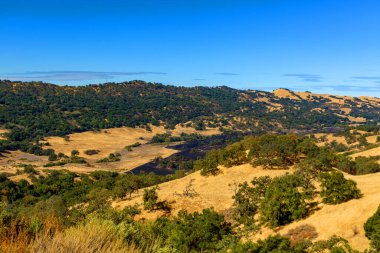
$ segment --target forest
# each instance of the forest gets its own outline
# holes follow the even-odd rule
[[[178,124],[187,124],[200,131],[208,127],[216,127],[222,130],[229,129],[233,131],[254,132],[272,131],[285,132],[290,130],[303,131],[314,131],[334,126],[347,125],[349,122],[347,118],[336,116],[340,109],[323,99],[317,101],[299,100],[293,100],[286,98],[275,98],[271,92],[237,90],[225,86],[211,87],[178,87],[140,81],[133,81],[121,83],[108,83],[96,85],[76,86],[61,86],[39,82],[16,82],[4,80],[0,80],[0,105],[1,109],[0,120],[0,125],[9,130],[6,140],[0,140],[0,151],[19,149],[37,154],[49,155],[51,151],[42,150],[37,144],[32,147],[30,143],[41,139],[47,136],[64,136],[74,132],[93,131],[114,127],[124,126],[149,128],[149,124],[156,125],[163,125],[169,129],[173,128]],[[368,118],[368,124],[375,125],[380,119],[378,109],[367,106],[355,106],[355,102],[349,101],[353,107],[351,115]],[[262,102],[261,98],[267,98],[271,101],[281,105],[284,109],[272,111],[267,108],[269,102]],[[323,113],[312,109],[325,108]],[[236,118],[242,119],[236,122]]]

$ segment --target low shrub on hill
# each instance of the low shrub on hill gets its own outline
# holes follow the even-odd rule
[[[121,154],[119,153],[110,153],[108,157],[104,158],[101,159],[96,162],[98,163],[102,163],[113,162],[117,162],[121,160]]]

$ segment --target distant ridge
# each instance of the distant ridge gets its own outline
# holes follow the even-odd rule
[[[220,128],[226,130],[263,133],[269,131],[285,132],[290,131],[314,131],[329,127],[333,127],[354,124],[378,124],[380,120],[380,99],[372,97],[359,97],[339,96],[324,94],[315,94],[308,92],[297,92],[282,88],[269,92],[250,90],[238,90],[226,86],[210,87],[180,87],[140,81],[134,81],[119,83],[107,83],[99,85],[73,86],[61,86],[39,82],[15,82],[2,80],[0,86],[2,112],[0,116],[0,125],[18,134],[14,136],[14,140],[32,139],[38,137],[52,135],[62,135],[77,132],[124,126],[132,127],[152,125],[164,125],[168,128],[172,128],[176,125],[190,122],[194,127],[200,130],[207,126]]]

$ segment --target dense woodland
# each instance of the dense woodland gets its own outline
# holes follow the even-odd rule
[[[27,150],[31,148],[28,144],[45,136],[65,136],[69,133],[125,126],[134,127],[139,126],[149,128],[148,124],[158,125],[163,124],[168,128],[173,128],[176,124],[190,122],[189,124],[199,130],[203,130],[206,126],[224,128],[229,125],[233,130],[250,131],[261,131],[314,130],[348,123],[348,119],[337,116],[335,113],[340,111],[339,107],[322,99],[318,101],[292,100],[285,98],[275,98],[272,93],[266,92],[237,90],[225,86],[215,87],[178,87],[140,81],[82,86],[60,86],[39,82],[14,82],[3,80],[0,84],[0,125],[10,130],[7,141],[1,140],[0,145],[0,150],[13,149],[20,149]],[[367,118],[369,123],[377,123],[380,118],[378,109],[367,106],[355,107],[355,102],[349,101],[353,106],[352,116],[359,116]],[[257,99],[264,97],[283,106],[283,110],[273,111],[268,110],[266,102],[261,102]],[[33,153],[47,152],[34,147]],[[324,108],[324,113],[313,110],[315,108]]]

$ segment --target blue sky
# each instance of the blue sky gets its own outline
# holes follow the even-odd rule
[[[350,95],[368,95],[380,97],[380,0],[234,0],[150,1],[92,0],[49,0],[13,0],[0,2],[0,78],[15,80],[40,80],[58,84],[79,85],[111,81],[116,82],[136,79],[184,86],[205,85],[209,86],[224,85],[244,89],[272,90],[279,87],[323,93]]]

